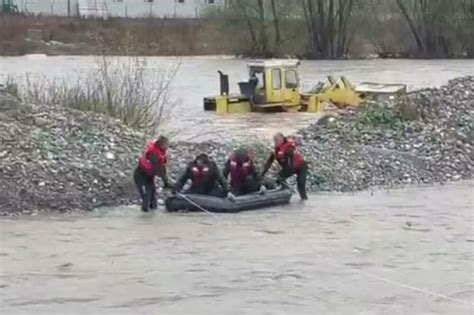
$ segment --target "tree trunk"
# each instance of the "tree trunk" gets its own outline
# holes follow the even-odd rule
[[[268,40],[266,31],[265,14],[264,0],[257,0],[259,19],[259,37],[261,46],[260,47],[260,54],[264,56],[264,57],[268,57],[269,55],[268,44]]]
[[[328,57],[333,58],[335,57],[334,44],[335,40],[334,23],[335,25],[334,18],[334,0],[329,0],[329,6],[328,11],[326,32],[327,44],[327,53]]]
[[[302,8],[304,12],[305,21],[308,29],[308,36],[310,45],[310,49],[312,57],[323,58],[341,58],[346,55],[348,45],[347,26],[349,19],[352,15],[354,0],[302,0]]]
[[[236,2],[243,14],[249,31],[251,37],[252,45],[253,46],[251,50],[252,53],[255,53],[258,46],[258,43],[256,33],[252,24],[252,22],[247,12],[246,8],[242,2],[242,0],[237,0]]]
[[[403,4],[402,0],[396,0],[398,6],[402,12],[402,14],[408,24],[413,36],[414,36],[416,42],[417,48],[419,52],[423,52],[424,50],[424,45],[418,30],[415,25],[414,21],[410,15],[409,14],[404,4]]]
[[[326,32],[325,11],[324,4],[325,0],[318,0],[317,4],[318,12],[317,20],[319,20],[319,27],[317,33],[318,35],[319,33],[319,45],[318,49],[320,53],[323,57],[327,57],[327,49]]]
[[[308,0],[308,13],[310,21],[312,32],[310,35],[313,43],[312,56],[315,57],[320,55],[320,51],[321,43],[319,39],[318,32],[320,31],[317,26],[317,15],[314,8],[312,0]]]
[[[344,42],[344,36],[342,32],[344,24],[344,11],[343,9],[344,5],[343,0],[339,0],[339,4],[338,9],[339,7],[338,14],[338,32],[336,48],[336,55],[340,56],[343,55],[344,47],[343,48]]]
[[[347,54],[354,35],[353,31],[348,40],[347,35],[347,27],[350,17],[351,17],[354,5],[354,0],[345,0],[346,6],[344,6],[343,15],[342,35],[341,44],[341,57],[345,56]]]
[[[471,0],[470,3],[468,12],[468,20],[471,22],[468,22],[466,26],[468,29],[468,38],[471,38],[471,40],[466,40],[468,42],[467,45],[467,57],[472,58],[474,58],[474,41],[471,41],[474,36],[474,0]]]
[[[310,43],[309,48],[309,52],[311,52],[315,51],[315,44],[313,36],[312,37],[313,31],[311,17],[308,12],[309,10],[308,6],[306,4],[305,0],[301,0],[301,3],[304,15],[305,23],[307,28],[309,43]]]
[[[275,1],[276,0],[271,0],[271,5],[273,18],[275,33],[275,41],[276,51],[278,52],[280,48],[281,40],[281,34],[280,30],[279,19],[276,8]]]

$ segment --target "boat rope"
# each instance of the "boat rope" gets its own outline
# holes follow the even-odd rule
[[[451,297],[447,295],[427,290],[387,278],[379,276],[369,273],[361,271],[357,269],[346,266],[341,265],[332,262],[326,261],[327,264],[340,269],[350,269],[362,276],[393,285],[403,288],[408,289],[434,297],[470,306],[470,307],[474,307],[474,303],[471,303],[465,300],[460,299]],[[178,192],[177,195],[196,207],[205,213],[213,217],[219,221],[223,220],[214,214],[201,206],[186,196]],[[284,184],[287,188],[291,188],[285,181]]]
[[[365,272],[359,270],[351,267],[340,265],[339,264],[326,261],[327,264],[333,267],[340,269],[350,269],[360,275],[397,286],[407,289],[425,294],[434,297],[458,303],[467,305],[474,308],[474,302],[472,303],[465,300],[460,299],[451,297],[450,296],[431,291],[427,290],[407,284],[397,281]]]
[[[209,211],[192,200],[183,194],[179,193],[176,195],[185,200],[205,213],[215,218],[216,220],[221,221],[223,221],[218,216]]]
[[[281,185],[289,190],[294,194],[296,194],[296,190],[285,181],[287,180],[283,180],[281,183]]]

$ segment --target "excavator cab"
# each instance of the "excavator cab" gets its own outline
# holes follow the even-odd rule
[[[249,69],[249,77],[248,81],[244,81],[238,82],[239,90],[240,90],[240,94],[245,96],[251,100],[253,104],[262,104],[266,102],[265,91],[265,73],[263,68],[259,67],[253,67]]]
[[[295,60],[266,60],[262,61],[256,61],[250,62],[248,66],[249,72],[249,82],[239,82],[239,85],[241,94],[248,96],[252,104],[256,109],[273,108],[277,107],[282,108],[295,107],[299,107],[300,102],[299,93],[299,76],[298,69],[299,61]]]
[[[248,65],[248,80],[244,81],[238,82],[239,90],[240,94],[229,94],[229,80],[228,76],[219,71],[220,77],[220,87],[221,95],[208,97],[204,98],[204,110],[214,110],[219,113],[240,113],[254,111],[295,111],[301,108],[300,88],[298,67],[300,63],[298,60],[274,60],[263,60],[251,61]]]

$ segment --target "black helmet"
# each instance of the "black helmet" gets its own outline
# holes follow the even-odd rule
[[[242,146],[234,150],[234,157],[236,161],[241,162],[245,162],[245,161],[248,157],[249,156],[249,152],[247,148],[243,146]]]
[[[209,156],[207,154],[203,153],[200,154],[196,157],[195,162],[200,161],[206,164],[209,162]]]

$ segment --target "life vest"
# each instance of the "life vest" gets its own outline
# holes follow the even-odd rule
[[[251,175],[253,171],[253,166],[251,162],[251,160],[249,156],[247,156],[244,162],[239,166],[239,164],[235,157],[236,156],[231,156],[230,161],[231,186],[236,187],[236,186],[244,184],[246,180],[247,176]]]
[[[167,162],[166,150],[164,150],[159,147],[155,146],[156,140],[153,140],[148,143],[145,151],[140,158],[139,161],[140,168],[145,171],[148,175],[153,176],[153,172],[154,172],[153,166],[149,159],[150,156],[153,155],[157,156],[159,159],[160,164],[164,166]]]
[[[191,168],[192,175],[192,179],[193,185],[197,183],[201,183],[205,181],[208,178],[210,170],[208,166],[199,167],[196,165]]]
[[[296,170],[300,169],[303,165],[304,161],[304,158],[302,154],[296,149],[296,145],[294,139],[290,138],[286,138],[284,143],[280,145],[281,146],[275,148],[275,153],[277,162],[283,167],[286,167],[287,160],[287,156],[289,152],[289,151],[293,150],[294,154],[294,158],[293,161],[294,163],[293,168]]]

